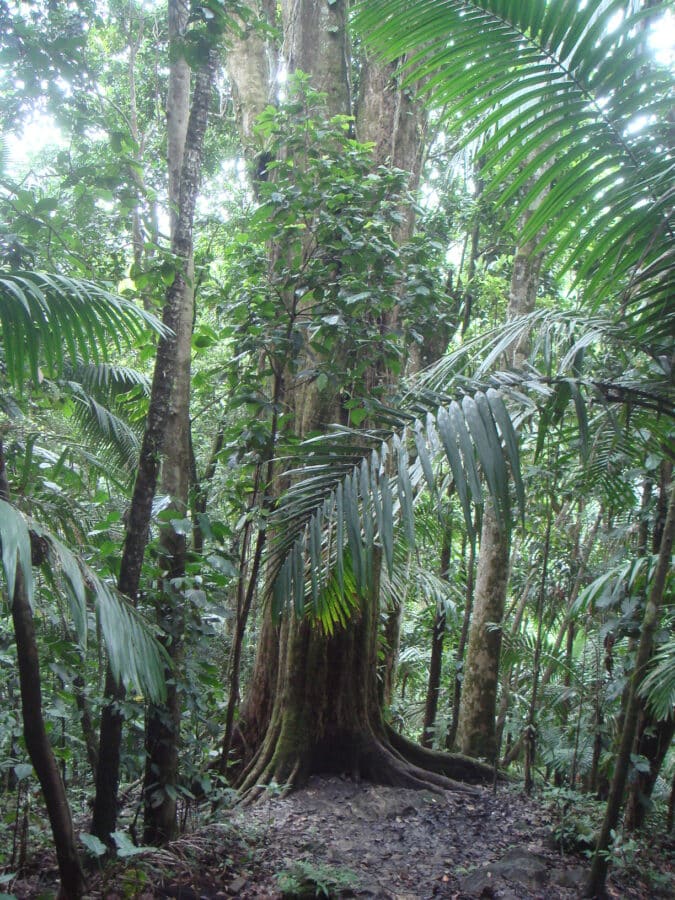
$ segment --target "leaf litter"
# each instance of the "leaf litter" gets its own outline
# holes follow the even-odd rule
[[[223,900],[230,897],[255,900],[289,897],[354,897],[402,900],[493,898],[500,900],[560,900],[582,897],[590,862],[582,854],[564,854],[554,838],[555,813],[541,799],[525,797],[514,785],[500,785],[496,794],[488,789],[477,789],[471,797],[450,792],[441,794],[382,786],[335,777],[314,777],[301,789],[283,796],[278,789],[270,790],[253,805],[217,810],[209,821],[160,850],[152,849],[88,872],[88,897],[110,900],[172,898],[183,900]],[[665,839],[644,850],[651,855],[632,867],[613,870],[608,883],[608,898],[623,900],[672,897],[674,846]],[[40,873],[38,859],[28,863],[23,876],[8,887],[17,898],[50,897],[48,881],[54,884],[55,866],[45,852]]]

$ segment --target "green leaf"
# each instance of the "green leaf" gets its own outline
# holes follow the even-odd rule
[[[152,850],[153,848],[146,846],[136,846],[130,838],[123,831],[115,831],[110,834],[117,846],[117,855],[121,858],[129,858]]]
[[[12,768],[18,781],[21,781],[28,777],[32,776],[34,771],[32,764],[17,764]]]
[[[99,838],[94,835],[84,832],[80,832],[79,836],[82,843],[85,847],[87,851],[97,858],[104,856],[107,852],[107,847]]]
[[[24,518],[18,510],[4,500],[0,500],[0,541],[2,556],[2,563],[10,604],[13,604],[16,584],[17,564],[21,568],[25,590],[29,603],[33,604],[33,580],[30,537],[28,527]]]

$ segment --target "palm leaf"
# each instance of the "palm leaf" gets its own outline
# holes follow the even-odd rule
[[[30,534],[25,520],[21,513],[10,504],[0,498],[0,544],[2,555],[2,565],[7,587],[9,602],[13,604],[17,569],[18,565],[22,570],[26,594],[32,606],[33,590],[33,585]]]
[[[643,24],[659,10],[652,8],[626,15],[623,0],[581,4],[574,0],[516,3],[504,0],[369,0],[360,4],[355,22],[370,45],[389,60],[399,59],[409,82],[469,141],[486,137],[480,153],[488,188],[512,209],[510,224],[516,227],[526,211],[536,210],[520,229],[521,242],[537,239],[539,246],[554,244],[556,260],[586,280],[585,294],[595,302],[620,290],[634,326],[648,319],[652,339],[672,337],[673,249],[671,140],[669,118],[672,105],[673,72],[656,64],[650,52]]]
[[[114,459],[117,464],[129,470],[137,463],[140,441],[140,433],[107,407],[85,392],[81,386],[71,382],[70,387],[75,401],[74,408],[74,415],[88,446],[100,448]]]
[[[115,589],[100,578],[48,530],[27,517],[6,501],[0,500],[0,545],[2,553],[2,569],[5,577],[10,603],[13,603],[17,566],[21,566],[28,600],[32,607],[35,601],[35,587],[32,575],[31,548],[31,531],[47,549],[46,573],[53,584],[62,588],[68,600],[78,640],[84,649],[87,639],[87,601],[91,599],[104,638],[113,675],[126,685],[144,693],[153,701],[159,702],[165,698],[164,670],[168,660],[165,652],[140,615]]]
[[[155,317],[141,309],[129,300],[120,297],[90,281],[75,279],[61,275],[30,271],[0,271],[0,330],[7,376],[11,384],[20,389],[28,373],[37,382],[40,378],[40,366],[46,366],[50,374],[55,375],[62,371],[67,358],[75,365],[80,360],[99,362],[106,359],[111,348],[118,349],[149,329],[164,335],[167,330]]]
[[[450,467],[468,532],[474,537],[472,503],[482,503],[481,473],[489,471],[488,486],[505,528],[510,527],[510,480],[507,476],[507,463],[519,497],[523,496],[518,457],[514,451],[516,435],[499,392],[492,390],[445,404],[443,396],[434,411],[430,395],[417,401],[417,412],[426,411],[424,418],[391,409],[383,410],[383,418],[396,427],[369,432],[338,428],[326,436],[311,439],[302,446],[303,467],[284,474],[296,481],[281,498],[266,524],[270,534],[268,556],[269,590],[275,616],[294,605],[297,615],[309,610],[328,628],[342,616],[332,612],[330,598],[320,583],[320,572],[333,571],[331,586],[345,584],[346,560],[356,592],[361,597],[371,590],[376,547],[381,548],[389,576],[394,568],[395,531],[400,522],[407,546],[414,547],[414,496],[426,478],[439,497],[434,470],[440,455]],[[417,448],[418,456],[411,461],[408,448]],[[425,454],[418,453],[424,439]]]
[[[651,669],[640,685],[640,694],[645,697],[657,720],[664,720],[675,715],[675,638],[671,638],[659,647],[653,658]]]

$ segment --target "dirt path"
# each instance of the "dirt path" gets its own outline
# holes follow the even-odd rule
[[[269,897],[289,880],[278,873],[319,874],[353,876],[352,895],[409,900],[413,898],[479,896],[564,898],[578,896],[583,869],[572,868],[550,848],[550,828],[541,821],[538,808],[512,792],[507,795],[478,790],[473,798],[451,794],[441,795],[328,779],[315,779],[302,791],[287,798],[268,798],[253,809],[235,813],[234,820],[242,828],[251,828],[251,812],[263,837],[261,857],[251,874],[251,882],[241,885],[241,897]]]
[[[230,840],[230,861],[217,890],[206,858],[202,882],[191,884],[194,894],[181,893],[179,882],[166,886],[162,896],[205,898],[268,898],[309,896],[386,898],[390,900],[415,900],[425,898],[479,898],[558,900],[581,897],[589,865],[583,857],[561,855],[552,837],[551,819],[545,807],[512,788],[500,788],[497,794],[478,788],[473,797],[450,793],[442,795],[357,783],[337,778],[313,778],[305,789],[284,797],[269,795],[253,806],[233,811],[222,820],[221,855]],[[626,875],[610,884],[609,896],[623,900],[646,900],[660,895]],[[223,858],[216,849],[211,864]],[[666,889],[660,896],[672,896]]]

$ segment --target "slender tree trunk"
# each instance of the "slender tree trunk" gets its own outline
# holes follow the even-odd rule
[[[431,748],[433,743],[435,725],[438,707],[442,664],[442,659],[447,617],[445,608],[439,607],[435,614],[432,635],[432,645],[422,733],[420,740],[423,747]]]
[[[433,735],[438,706],[442,664],[442,659],[446,625],[446,609],[440,605],[436,610],[433,624],[431,655],[422,733],[420,740],[423,747],[431,748],[433,741]],[[441,577],[448,581],[451,556],[452,536],[451,522],[444,531],[440,563]]]
[[[497,713],[496,730],[496,740],[497,754],[501,754],[501,747],[503,731],[513,686],[518,684],[520,673],[520,665],[517,665],[515,673],[511,667],[504,675],[501,681],[501,697]],[[511,625],[511,639],[515,638],[520,629],[527,602],[529,598],[534,572],[531,572],[524,589],[519,599]]]
[[[192,231],[201,164],[202,145],[207,122],[208,102],[215,63],[213,52],[207,66],[197,77],[203,87],[195,95],[186,139],[180,188],[179,214],[173,241],[174,254],[184,265],[178,268],[173,283],[167,290],[163,316],[164,325],[170,330],[159,340],[144,436],[129,514],[118,583],[119,590],[132,600],[136,599],[148,535],[151,514],[170,410],[177,365],[176,345],[187,278],[187,264],[192,252]],[[123,720],[120,704],[124,697],[124,688],[116,683],[109,668],[105,686],[106,705],[102,711],[95,799],[92,821],[92,831],[101,841],[109,842],[116,825],[121,741]]]
[[[639,689],[652,653],[669,568],[675,530],[675,482],[670,488],[667,515],[663,531],[658,559],[645,609],[623,726],[621,740],[617,756],[604,819],[593,860],[587,895],[591,897],[604,896],[606,879],[609,863],[607,854],[611,840],[611,833],[617,828],[635,739],[640,708]]]
[[[567,612],[560,628],[550,655],[556,657],[566,637],[573,642],[574,634],[573,608],[586,576],[588,561],[596,540],[598,530],[602,520],[603,512],[601,511],[597,516],[585,542],[576,576],[567,604]],[[501,765],[505,767],[509,765],[519,756],[523,746],[524,736],[522,733],[505,754]],[[541,679],[541,689],[548,685],[558,666],[557,662],[553,661],[546,667]]]
[[[539,677],[542,642],[544,602],[545,597],[551,534],[552,516],[552,511],[549,499],[547,523],[541,577],[537,601],[537,631],[532,678],[532,690],[528,712],[525,768],[524,781],[524,789],[527,794],[532,793],[533,783],[533,771],[536,752],[536,722],[537,694]]]
[[[649,772],[636,772],[631,783],[625,812],[624,825],[628,831],[633,831],[641,827],[649,810],[651,797],[655,783],[675,734],[675,720],[672,716],[668,719],[657,721],[643,708],[639,720],[637,748],[637,754],[647,759],[649,763]]]
[[[461,632],[455,655],[455,673],[453,681],[452,717],[450,729],[446,741],[446,749],[455,750],[463,679],[463,668],[465,652],[468,639],[473,608],[475,576],[475,544],[470,541],[466,569],[466,582],[465,605]]]
[[[641,709],[639,719],[637,745],[637,753],[649,761],[649,772],[635,772],[630,785],[625,814],[624,823],[627,830],[632,831],[638,828],[643,824],[650,804],[650,800],[655,783],[675,732],[675,718],[671,715],[668,719],[659,721],[654,716],[645,699],[641,697]],[[654,552],[658,551],[664,528],[668,490],[672,477],[672,464],[666,460],[661,463],[660,482],[652,544]],[[648,500],[647,485],[645,491]]]
[[[508,541],[495,515],[488,507],[484,512],[472,619],[465,664],[457,732],[457,742],[460,752],[469,756],[480,757],[493,761],[496,747],[495,718],[497,685],[501,630],[488,627],[493,623],[500,627],[503,618],[509,562]]]
[[[219,769],[222,775],[227,773],[234,729],[235,714],[239,699],[241,657],[245,634],[261,569],[262,557],[268,532],[262,528],[258,530],[253,557],[249,561],[249,550],[253,529],[253,522],[250,514],[245,524],[241,544],[237,593],[235,630],[229,665],[230,683],[224,735],[221,750]],[[276,374],[272,399],[273,415],[268,448],[264,458],[257,466],[250,511],[260,502],[264,512],[268,509],[272,495],[272,485],[274,474],[274,453],[278,435],[278,411],[284,380]]]
[[[198,477],[195,456],[191,441],[190,453],[191,483],[191,494],[193,502],[192,511],[192,544],[195,554],[201,555],[204,543],[204,534],[202,524],[202,518],[207,512],[207,490],[216,473],[219,456],[224,444],[224,423],[221,422],[213,439],[212,445],[208,460],[201,478]]]
[[[156,602],[156,615],[163,642],[171,660],[173,673],[167,672],[167,696],[164,704],[149,704],[146,713],[144,797],[144,843],[161,844],[175,837],[177,831],[176,808],[181,707],[181,696],[178,687],[182,662],[185,624],[185,598],[181,583],[185,575],[186,539],[184,531],[177,532],[169,522],[160,529],[160,565],[163,575]],[[194,315],[194,265],[191,245],[189,253],[184,259],[186,274],[178,302],[175,347],[175,374],[165,436],[165,450],[161,473],[161,491],[168,496],[176,518],[183,519],[187,515],[191,464],[190,418],[191,344]],[[183,166],[190,119],[190,68],[182,51],[188,24],[188,5],[182,0],[171,0],[169,7],[170,68],[167,107],[167,138],[172,249],[176,250],[176,238],[182,212],[181,201]],[[207,109],[211,91],[211,72],[203,71],[197,75],[193,105]],[[187,188],[197,194],[199,172],[196,180]]]
[[[489,622],[501,627],[504,610],[508,581],[508,529],[499,527],[492,505],[487,502],[484,514],[476,583],[476,595],[470,632],[458,724],[458,743],[462,752],[475,756],[485,756],[492,761],[496,747],[496,730],[495,709],[499,670],[501,635],[499,630],[488,631],[486,627]],[[534,255],[537,240],[532,240],[519,247],[514,258],[507,315],[509,319],[527,314],[534,309],[542,258],[541,254]],[[510,350],[511,362],[517,369],[523,365],[529,351],[529,334],[524,333]]]
[[[588,792],[597,796],[599,788],[599,774],[602,746],[602,727],[604,719],[598,689],[595,693],[593,728],[594,728],[593,751],[590,771],[588,777],[588,783],[583,785]]]
[[[27,751],[38,778],[49,817],[61,881],[60,897],[66,900],[77,900],[84,895],[85,884],[77,848],[71,813],[63,781],[45,726],[43,713],[39,657],[32,611],[21,565],[17,565],[11,611],[16,642],[24,737]],[[9,487],[5,469],[4,450],[0,440],[0,499],[10,502]]]
[[[479,155],[474,161],[474,172],[476,207],[470,237],[470,252],[467,273],[467,282],[463,299],[462,322],[462,334],[465,334],[470,326],[475,288],[473,281],[479,256],[480,230],[480,203],[484,185],[483,180],[480,176],[481,168],[481,161]]]
[[[94,723],[92,719],[91,712],[86,692],[84,679],[80,674],[74,679],[73,686],[75,703],[79,714],[87,756],[93,778],[95,779],[98,765],[98,754],[97,737]]]
[[[73,900],[84,896],[84,880],[77,848],[71,813],[61,775],[45,728],[43,714],[38,653],[32,614],[25,588],[21,568],[17,567],[12,615],[17,647],[17,656],[22,703],[23,731],[27,750],[38,777],[49,816],[61,882],[60,896]]]

